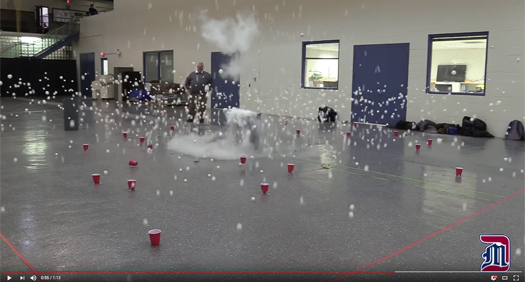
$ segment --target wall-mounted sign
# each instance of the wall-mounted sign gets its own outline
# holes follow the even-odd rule
[[[53,21],[56,22],[67,22],[69,21],[76,16],[83,16],[87,13],[86,12],[73,10],[55,9],[53,9]]]

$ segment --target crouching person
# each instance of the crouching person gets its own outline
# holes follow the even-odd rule
[[[336,120],[337,112],[333,109],[327,106],[323,107],[319,107],[318,117],[317,117],[319,122],[335,122]]]

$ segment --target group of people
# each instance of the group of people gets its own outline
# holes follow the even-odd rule
[[[204,70],[204,66],[202,62],[198,62],[195,72],[190,73],[186,79],[184,86],[188,97],[188,108],[189,112],[187,122],[192,122],[197,118],[199,119],[199,123],[203,124],[208,96],[212,93],[214,86],[214,80],[212,75]],[[324,107],[319,107],[319,113],[318,118],[319,122],[335,122],[337,114],[337,112],[333,109],[324,105]]]

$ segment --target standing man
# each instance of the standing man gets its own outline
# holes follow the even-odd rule
[[[189,106],[189,111],[188,122],[192,122],[196,116],[198,110],[199,116],[199,122],[202,124],[204,121],[204,116],[206,109],[208,94],[213,91],[214,84],[212,75],[210,73],[203,71],[204,66],[202,62],[198,62],[196,71],[189,74],[186,80],[185,84],[186,92],[188,96]]]

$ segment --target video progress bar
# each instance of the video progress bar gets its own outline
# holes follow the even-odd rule
[[[41,273],[304,273],[369,273],[407,273],[448,273],[453,274],[462,273],[495,274],[491,272],[484,273],[479,271],[38,271]],[[0,272],[5,273],[33,273],[33,271],[0,271]],[[523,271],[508,271],[506,272],[498,272],[498,274],[512,273],[519,274],[523,273]]]
[[[39,271],[39,273],[395,273],[395,271]],[[31,273],[34,271],[0,271],[3,273]]]
[[[452,273],[469,273],[488,274],[495,274],[491,272],[490,273],[488,272],[484,273],[479,271],[395,271],[395,273]],[[520,274],[524,272],[522,271],[509,271],[505,272],[498,272],[498,274],[513,273],[518,273]]]

